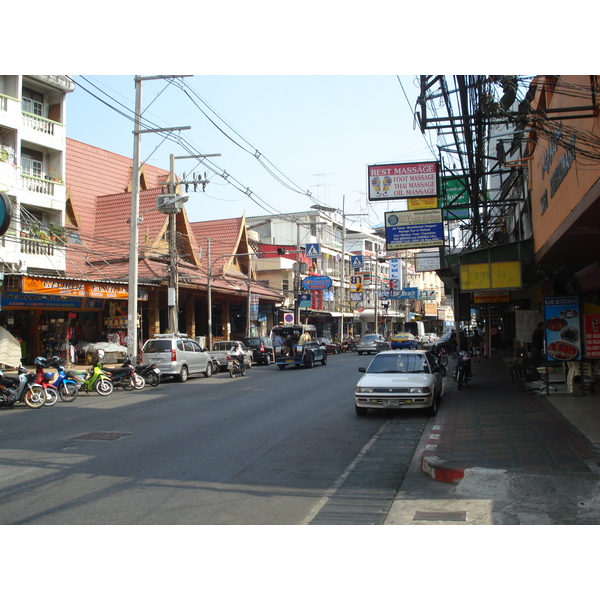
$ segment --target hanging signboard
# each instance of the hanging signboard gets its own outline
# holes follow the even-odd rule
[[[585,338],[585,344],[586,358],[591,359],[595,359],[600,358],[600,314],[589,314],[584,316]]]
[[[459,264],[460,286],[461,292],[488,290],[496,290],[521,289],[521,266],[519,261],[503,261],[499,262],[468,264]]]
[[[419,162],[417,163],[376,165],[368,166],[368,179],[369,201],[414,198],[429,198],[438,196],[438,162]]]
[[[392,250],[413,248],[442,246],[444,242],[442,217],[440,209],[394,212],[385,213],[386,250]]]
[[[303,279],[301,283],[303,288],[307,290],[329,289],[332,284],[332,279],[327,276],[310,276]]]
[[[546,355],[547,361],[573,361],[581,359],[581,343],[579,298],[574,296],[566,297],[544,297],[544,316]]]
[[[451,178],[447,177],[442,179],[441,188],[440,205],[443,209],[443,216],[444,220],[452,220],[470,218],[468,190],[465,178]]]
[[[416,254],[416,272],[422,272],[435,271],[441,269],[441,263],[439,249],[435,254],[431,253],[422,253]]]

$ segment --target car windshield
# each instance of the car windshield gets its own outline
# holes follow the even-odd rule
[[[362,335],[361,341],[372,341],[378,339],[378,336],[374,334],[368,334],[363,336]]]
[[[418,373],[429,372],[427,361],[423,354],[415,354],[404,353],[400,354],[380,354],[375,357],[367,369],[367,373]]]
[[[148,340],[143,348],[143,353],[150,353],[171,352],[171,340],[160,340],[152,339]]]

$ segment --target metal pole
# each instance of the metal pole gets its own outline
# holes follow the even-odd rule
[[[212,276],[211,253],[211,239],[207,237],[207,263],[208,267],[207,272],[207,291],[208,313],[208,349],[211,350],[212,348],[212,287],[211,280]]]
[[[378,299],[377,292],[379,277],[379,266],[378,268],[379,263],[377,253],[377,249],[375,252],[375,288],[373,293],[374,307],[375,329],[375,333],[379,333],[379,324],[378,319],[379,321],[378,310]]]
[[[299,258],[300,254],[300,224],[299,220],[296,224],[297,229],[296,252],[296,267],[294,279],[294,297],[295,301],[294,312],[294,320],[295,324],[300,324],[300,308],[299,304],[300,276],[300,262]]]
[[[137,358],[138,350],[137,327],[138,297],[138,230],[140,191],[139,183],[141,140],[142,85],[142,78],[134,77],[136,94],[135,107],[134,138],[132,172],[132,194],[130,224],[130,246],[129,269],[127,344],[129,356],[133,359]]]
[[[344,340],[344,314],[345,292],[345,252],[346,230],[345,200],[345,195],[343,196],[342,217],[342,238],[341,269],[340,278],[341,290],[341,297],[340,308],[341,316],[340,323],[341,327],[340,336],[340,341]]]
[[[251,258],[252,257],[248,256],[248,278],[247,285],[248,289],[247,306],[247,314],[246,335],[247,337],[251,337],[251,293]]]
[[[172,333],[178,333],[178,279],[177,256],[176,229],[176,221],[177,213],[170,213],[168,221],[169,233],[169,288],[173,290],[172,304],[169,304],[169,328]],[[174,155],[170,155],[170,182],[169,189],[171,194],[174,194],[176,189],[175,180],[175,160]]]

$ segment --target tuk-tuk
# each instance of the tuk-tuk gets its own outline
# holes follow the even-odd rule
[[[276,355],[276,365],[282,370],[289,365],[293,365],[296,367],[305,366],[311,369],[317,361],[324,365],[327,363],[327,351],[326,347],[320,344],[317,339],[317,333],[315,325],[299,324],[297,325],[283,325],[274,327],[271,332],[271,337],[274,341],[274,344],[280,343],[280,345],[275,345]],[[309,336],[308,340],[303,336]]]

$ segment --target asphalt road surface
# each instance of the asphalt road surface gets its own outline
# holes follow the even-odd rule
[[[0,524],[359,524],[382,523],[411,459],[427,418],[418,411],[400,414],[372,411],[365,417],[355,416],[352,391],[360,376],[356,368],[367,365],[372,357],[350,353],[328,357],[328,365],[305,369],[254,366],[245,377],[230,378],[228,373],[189,379],[185,384],[167,380],[158,387],[129,392],[117,391],[107,398],[83,394],[73,403],[33,410],[21,406],[0,410]]]

